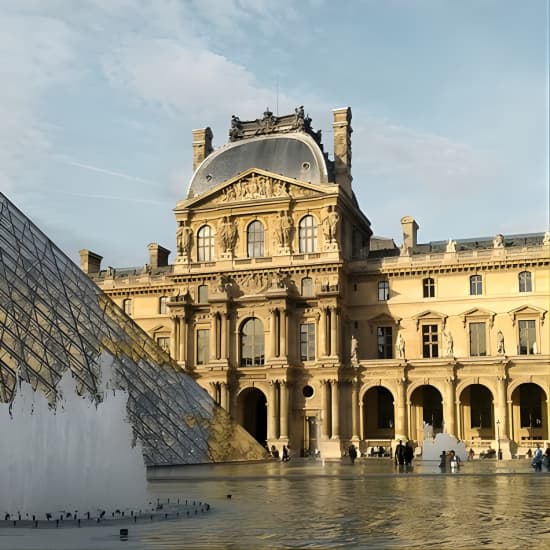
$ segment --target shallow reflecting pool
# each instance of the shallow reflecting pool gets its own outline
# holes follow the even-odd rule
[[[223,548],[232,549],[285,548],[503,548],[550,547],[550,519],[549,514],[550,474],[532,472],[528,461],[477,461],[464,463],[458,473],[440,472],[436,462],[417,463],[412,472],[397,471],[389,459],[363,459],[354,465],[305,460],[243,465],[193,466],[152,471],[151,494],[163,498],[184,497],[208,502],[212,507],[209,512],[181,520],[143,525],[129,525],[129,541],[119,541],[119,526],[112,526],[54,530],[0,529],[0,548],[19,549],[144,549]]]

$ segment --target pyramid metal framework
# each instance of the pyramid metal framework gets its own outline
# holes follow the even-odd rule
[[[115,386],[127,390],[129,396],[127,410],[136,437],[141,441],[145,460],[148,465],[184,464],[265,458],[265,451],[244,429],[233,421],[226,412],[145,333],[21,212],[0,192],[0,400],[7,402],[13,397],[18,376],[43,393],[53,402],[56,396],[56,385],[64,371],[70,368],[80,394],[88,394],[98,399],[101,364],[107,359],[112,362]]]

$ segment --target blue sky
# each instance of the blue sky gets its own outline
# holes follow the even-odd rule
[[[257,118],[268,106],[284,115],[303,103],[316,128],[322,128],[327,150],[332,151],[331,109],[350,105],[353,111],[353,186],[359,202],[377,234],[401,240],[399,219],[406,214],[417,218],[421,241],[543,231],[548,229],[549,195],[549,0],[362,0],[298,0],[20,0],[0,5],[0,189],[76,261],[79,248],[88,248],[104,256],[104,266],[138,266],[148,262],[147,244],[157,242],[174,251],[176,226],[171,208],[186,195],[192,171],[191,129],[212,126],[216,147],[225,143],[232,113],[243,119]]]

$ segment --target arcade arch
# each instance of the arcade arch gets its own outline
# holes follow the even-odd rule
[[[243,426],[263,447],[267,444],[267,399],[265,395],[260,389],[252,388],[246,388],[238,395],[237,402],[237,422]]]

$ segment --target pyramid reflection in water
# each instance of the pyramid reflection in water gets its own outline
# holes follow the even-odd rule
[[[6,402],[12,399],[16,383],[16,373],[54,402],[57,383],[66,369],[71,369],[79,394],[99,395],[100,356],[107,354],[113,357],[115,384],[129,393],[127,410],[135,435],[141,442],[146,463],[152,465],[201,463],[265,458],[265,451],[245,430],[234,422],[223,409],[216,405],[209,395],[164,352],[23,214],[0,193],[0,400]]]

